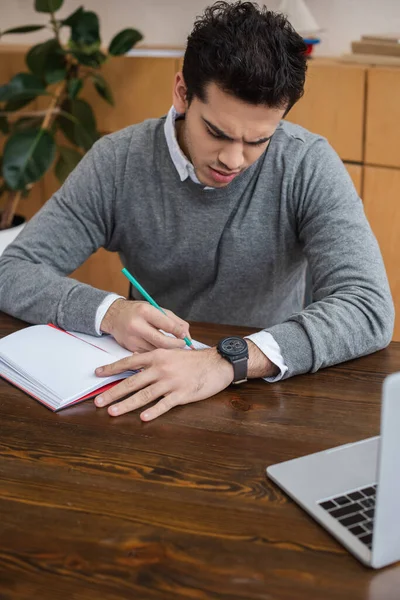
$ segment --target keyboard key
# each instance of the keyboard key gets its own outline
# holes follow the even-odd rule
[[[363,514],[369,519],[374,519],[374,510],[372,507],[371,509],[365,510]]]
[[[348,494],[348,497],[352,499],[353,501],[357,501],[365,497],[358,491],[356,491]]]
[[[361,490],[364,495],[367,496],[375,496],[376,494],[376,492],[374,488],[372,487],[368,487]]]
[[[365,508],[374,508],[375,506],[375,499],[371,498],[365,498],[359,502]]]
[[[363,509],[363,508],[360,504],[356,503],[353,503],[353,504],[338,508],[335,509],[329,512],[330,515],[336,518],[338,518],[352,514],[358,511],[364,510]]]
[[[339,521],[343,526],[348,527],[352,525],[360,524],[364,522],[365,521],[365,517],[360,513],[355,513],[353,515],[339,519]]]
[[[353,535],[357,536],[364,535],[366,532],[364,528],[359,525],[356,525],[352,527],[349,527],[349,530]]]
[[[373,521],[369,521],[365,523],[364,522],[364,527],[368,530],[372,532],[373,530]]]
[[[371,546],[372,542],[372,533],[369,533],[361,537],[357,538],[369,547]]]
[[[320,506],[326,510],[329,510],[336,507],[336,504],[332,501],[327,501],[320,503]]]
[[[334,498],[334,500],[339,506],[343,506],[351,503],[353,501],[346,496],[341,496]]]

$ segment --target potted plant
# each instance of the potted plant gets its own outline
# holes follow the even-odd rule
[[[105,52],[101,47],[98,14],[80,7],[66,18],[60,20],[56,14],[65,0],[34,0],[35,10],[40,13],[48,13],[49,25],[25,25],[0,32],[0,38],[8,34],[29,33],[47,28],[53,33],[51,38],[30,48],[24,56],[28,71],[15,74],[10,81],[0,86],[0,136],[4,137],[0,157],[0,255],[3,250],[1,236],[5,238],[4,247],[18,234],[24,219],[15,214],[20,200],[28,196],[33,186],[52,167],[61,184],[100,135],[92,108],[80,95],[86,84],[93,85],[101,97],[110,104],[114,103],[111,89],[100,71],[102,65],[113,57],[125,54],[142,38],[141,32],[131,28],[125,29],[114,36]],[[27,111],[26,107],[41,95],[48,98],[47,109]],[[68,34],[68,41],[63,44],[61,38]],[[16,229],[15,235],[10,231]]]

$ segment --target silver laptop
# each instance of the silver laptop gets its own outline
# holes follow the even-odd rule
[[[386,377],[383,386],[381,417],[381,435],[274,465],[267,468],[267,475],[346,547],[353,554],[366,565],[379,568],[400,560],[400,372]]]

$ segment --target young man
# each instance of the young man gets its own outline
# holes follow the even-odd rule
[[[394,316],[393,306],[379,249],[365,217],[362,206],[344,166],[325,139],[281,120],[303,93],[306,65],[303,41],[284,18],[248,2],[216,2],[197,20],[188,41],[182,73],[176,75],[173,93],[173,105],[167,117],[146,121],[99,140],[56,194],[31,221],[0,261],[0,309],[31,322],[52,322],[61,327],[93,334],[110,333],[125,347],[140,352],[103,369],[99,376],[129,369],[143,369],[96,399],[97,406],[106,406],[130,393],[129,397],[107,409],[113,416],[144,407],[140,418],[149,421],[177,405],[209,398],[235,381],[258,377],[271,381],[315,370],[381,349],[391,340]],[[173,310],[166,316],[145,302],[123,299],[65,277],[101,246],[120,253],[122,261],[161,305]],[[222,340],[218,348],[182,352],[189,327],[181,318],[260,327],[261,331],[243,340]],[[305,276],[308,264],[312,282],[312,303],[304,308]],[[159,329],[175,334],[178,339],[167,338]],[[160,398],[150,409],[146,405]]]

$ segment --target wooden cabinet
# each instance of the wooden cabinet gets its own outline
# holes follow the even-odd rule
[[[366,68],[363,66],[345,65],[332,61],[310,61],[306,81],[304,96],[293,108],[287,116],[287,120],[301,125],[312,132],[317,133],[326,137],[342,159],[346,161],[362,162],[363,153],[363,128]]]
[[[400,68],[369,68],[367,83],[365,160],[366,164],[400,167]]]
[[[380,246],[388,275],[396,309],[396,318],[394,336],[394,340],[400,341],[400,270],[399,266],[400,248],[400,169],[365,166],[364,181],[364,202],[366,214]]]
[[[110,105],[102,99],[91,85],[87,86],[82,97],[88,101],[94,109],[100,131],[107,132],[113,132],[146,119],[159,117],[167,113],[172,103],[172,92],[174,76],[176,72],[177,58],[129,57],[124,56],[114,58],[103,66],[101,72],[110,85],[115,101],[115,106]]]

